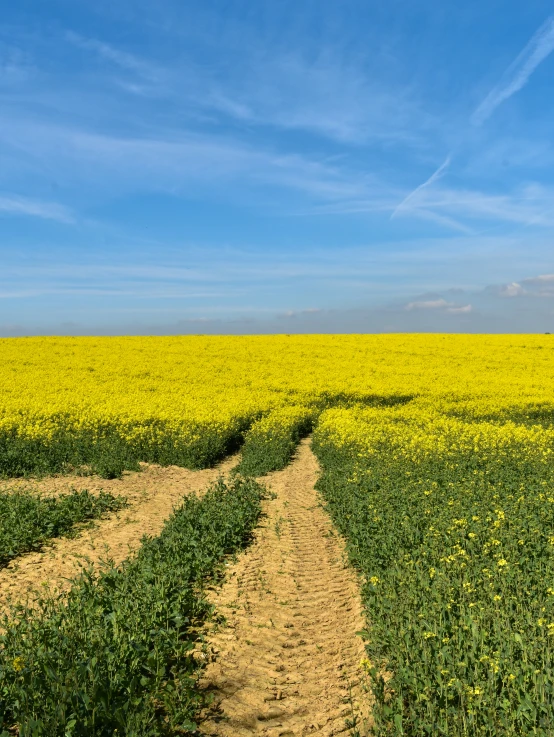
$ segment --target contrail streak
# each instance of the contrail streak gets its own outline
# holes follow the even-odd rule
[[[515,60],[506,71],[498,85],[493,88],[472,115],[471,119],[472,125],[480,125],[488,119],[499,105],[524,87],[533,72],[541,62],[545,60],[554,50],[554,16],[550,16],[538,30]]]

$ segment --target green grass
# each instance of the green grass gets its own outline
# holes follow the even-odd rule
[[[0,492],[0,568],[4,566],[12,559],[24,553],[40,549],[49,538],[71,535],[77,531],[75,525],[100,517],[106,513],[116,511],[126,506],[126,500],[122,497],[103,492],[96,496],[85,490],[49,498],[26,491]]]
[[[450,737],[551,737],[554,733],[554,497],[551,468],[542,461],[522,458],[517,453],[500,463],[471,451],[447,462],[438,454],[408,462],[401,450],[381,444],[371,457],[361,457],[350,447],[334,447],[316,432],[313,445],[324,470],[319,486],[335,524],[346,539],[351,562],[362,573],[362,595],[368,619],[367,650],[373,688],[376,736],[415,737],[442,735]]]
[[[146,538],[136,557],[117,567],[108,564],[97,578],[89,570],[76,581],[68,595],[60,599],[44,598],[35,612],[16,608],[0,624],[5,631],[0,638],[0,734],[5,737],[16,729],[21,737],[111,737],[115,734],[137,737],[189,734],[195,729],[194,719],[203,700],[195,683],[199,667],[191,653],[198,639],[197,627],[210,610],[202,594],[202,586],[221,572],[223,559],[246,545],[260,515],[264,489],[254,481],[237,478],[229,485],[220,480],[200,499],[195,496],[186,497],[157,538]]]

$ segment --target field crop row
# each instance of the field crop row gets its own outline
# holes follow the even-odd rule
[[[451,737],[550,736],[554,729],[554,551],[553,430],[513,423],[465,422],[411,408],[396,410],[331,410],[323,416],[315,436],[315,448],[325,471],[319,484],[336,525],[347,540],[350,559],[361,574],[368,621],[366,670],[371,674],[375,701],[373,709],[377,735],[447,735]]]

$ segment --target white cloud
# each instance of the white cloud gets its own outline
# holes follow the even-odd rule
[[[554,274],[546,274],[528,278],[522,280],[522,283],[530,286],[545,285],[554,284]]]
[[[282,314],[278,315],[278,317],[283,318],[294,318],[305,315],[317,314],[322,312],[322,310],[318,308],[308,308],[300,310],[289,310]]]
[[[431,185],[440,178],[441,178],[451,162],[451,157],[449,154],[442,163],[429,178],[417,187],[405,197],[401,203],[397,205],[397,206],[391,215],[391,219],[395,217],[402,209],[406,209],[409,202],[423,190]]]
[[[473,114],[471,120],[474,125],[480,125],[488,119],[499,105],[524,87],[536,67],[554,51],[554,16],[550,16],[538,30],[515,60],[506,71],[498,85],[494,87]]]
[[[472,305],[470,304],[461,306],[451,302],[449,302],[442,298],[435,299],[423,300],[409,302],[404,309],[408,311],[417,311],[424,310],[439,311],[443,313],[458,314],[464,314],[472,311]]]
[[[534,298],[549,298],[554,297],[554,274],[545,274],[531,277],[520,280],[520,282],[513,282],[501,285],[492,285],[487,287],[484,291],[497,296],[509,298],[525,297]]]
[[[544,274],[528,278],[522,280],[522,285],[525,285],[525,293],[532,297],[545,298],[554,298],[554,274]]]
[[[0,195],[0,213],[4,213],[13,215],[37,217],[39,218],[53,220],[68,224],[75,221],[70,211],[65,207],[56,203],[39,201],[12,195],[8,196],[4,196]]]
[[[429,309],[433,310],[438,309],[449,307],[449,303],[445,300],[441,298],[441,299],[432,300],[416,301],[408,303],[404,308],[409,311],[414,310]]]
[[[91,51],[103,59],[115,64],[125,70],[131,71],[151,80],[156,78],[159,72],[154,65],[130,53],[117,48],[107,43],[93,39],[84,37],[76,33],[70,31],[66,33],[66,39],[75,46],[84,50]]]
[[[511,282],[513,283],[506,284],[499,287],[498,293],[500,296],[512,298],[513,297],[517,297],[526,294],[526,290],[520,284],[516,282]]]

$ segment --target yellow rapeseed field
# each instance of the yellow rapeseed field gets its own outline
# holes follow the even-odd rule
[[[351,335],[347,336],[278,336],[245,337],[37,338],[0,340],[0,474],[62,471],[83,465],[112,476],[142,460],[198,467],[211,464],[242,445],[241,473],[257,475],[284,466],[301,436],[313,428],[313,446],[321,465],[319,488],[337,528],[345,537],[350,560],[361,575],[363,602],[368,616],[367,655],[360,664],[370,677],[375,735],[386,736],[441,734],[452,737],[551,736],[554,727],[554,336]]]
[[[324,397],[354,399],[417,398],[420,406],[474,418],[510,416],[517,410],[538,415],[554,406],[554,339],[549,336],[352,335],[348,336],[163,337],[89,338],[33,338],[0,340],[0,432],[48,440],[62,429],[77,433],[84,429],[100,433],[107,428],[114,429],[131,443],[146,434],[150,439],[167,432],[186,439],[207,428],[212,432],[225,432],[248,423],[272,408],[292,403],[306,404]]]

